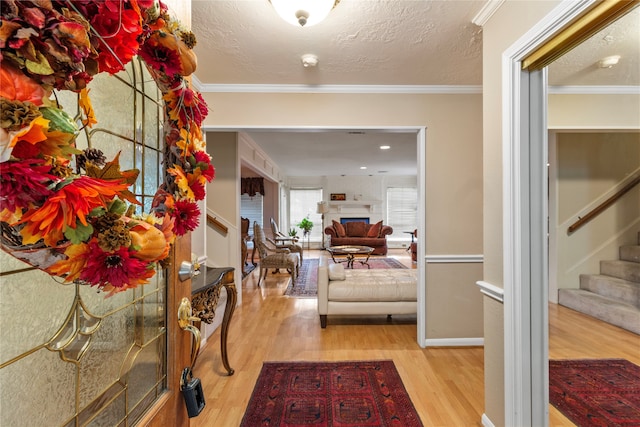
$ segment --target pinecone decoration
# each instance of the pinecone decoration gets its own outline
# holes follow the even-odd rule
[[[116,222],[120,222],[120,215],[113,213],[108,212],[96,218],[93,223],[94,228],[99,232],[101,232],[110,228],[116,224]]]
[[[90,162],[98,166],[103,166],[106,162],[106,158],[101,150],[93,148],[86,148],[82,154],[76,156],[76,172],[79,174],[81,170],[86,170],[86,162]]]

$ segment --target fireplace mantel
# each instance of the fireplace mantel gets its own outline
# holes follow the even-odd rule
[[[375,206],[381,204],[381,201],[373,200],[365,200],[353,201],[330,201],[329,206],[337,209],[338,212],[342,212],[342,208],[354,208],[361,207],[368,210],[369,212],[373,212]]]

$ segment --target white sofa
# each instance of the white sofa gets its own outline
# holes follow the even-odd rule
[[[416,269],[345,269],[342,264],[330,264],[328,258],[324,256],[319,259],[317,303],[322,328],[326,328],[328,315],[376,315],[413,314],[417,313],[417,278]]]

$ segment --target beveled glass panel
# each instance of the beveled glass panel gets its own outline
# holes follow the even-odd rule
[[[45,349],[41,349],[14,363],[0,369],[0,400],[1,404],[0,419],[0,425],[14,427],[53,426],[60,426],[75,415],[76,365],[62,362],[57,353]]]
[[[52,339],[58,330],[63,327],[75,297],[75,285],[61,285],[47,274],[38,270],[26,271],[1,277],[0,292],[0,364],[3,364],[34,348],[42,346]],[[2,252],[0,259],[3,263],[10,256]],[[20,268],[29,267],[23,262],[15,260],[21,264]]]
[[[127,399],[129,407],[132,407],[139,403],[152,390],[155,394],[156,386],[162,379],[164,375],[162,371],[163,363],[158,351],[158,346],[165,341],[161,339],[156,339],[143,348],[137,355],[131,368],[126,378],[126,382],[128,389]]]
[[[110,296],[89,286],[59,283],[62,279],[55,279],[0,251],[0,269],[4,275],[0,281],[0,426],[24,427],[39,426],[130,426],[158,398],[166,383],[166,354],[165,307],[166,277],[163,271],[158,271],[149,284]],[[101,150],[109,161],[119,153],[121,170],[137,167],[142,170],[134,188],[137,197],[144,205],[144,212],[149,212],[152,198],[162,179],[162,111],[158,103],[159,93],[155,84],[143,67],[134,59],[126,71],[114,76],[99,74],[90,85],[90,96],[98,122],[93,129],[83,129],[75,142],[79,150],[90,146]],[[57,99],[69,115],[79,119],[77,93],[57,93]]]
[[[136,340],[142,345],[144,345],[155,339],[163,332],[164,322],[164,305],[158,291],[149,295],[139,304],[139,312],[138,317],[141,324],[139,328],[141,334]]]
[[[91,346],[84,356],[80,363],[80,406],[84,407],[99,396],[114,382],[120,378],[123,362],[134,341],[134,308],[132,304],[123,309],[116,312],[104,318],[101,327],[92,337]]]
[[[107,392],[100,401],[96,402],[96,408],[103,408],[101,412],[94,414],[94,418],[85,426],[96,427],[111,427],[117,424],[118,420],[125,420],[127,415],[126,406],[126,402],[124,388],[119,385],[118,394],[114,396]]]

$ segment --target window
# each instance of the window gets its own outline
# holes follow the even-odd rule
[[[387,222],[394,230],[393,234],[387,238],[394,240],[403,240],[411,238],[408,234],[402,234],[406,231],[414,231],[417,227],[417,205],[418,197],[416,187],[391,187],[387,189]]]
[[[240,211],[241,217],[247,218],[250,220],[249,233],[253,235],[253,227],[254,221],[258,223],[262,228],[263,224],[263,196],[259,193],[252,197],[247,194],[241,194],[241,204]]]
[[[321,241],[323,236],[322,223],[322,216],[316,212],[318,202],[323,200],[322,188],[316,189],[291,189],[289,198],[290,204],[290,227],[296,227],[298,234],[302,238],[302,231],[296,226],[302,219],[308,216],[309,220],[313,222],[313,227],[310,236],[310,241]],[[280,227],[282,232],[287,232]]]

